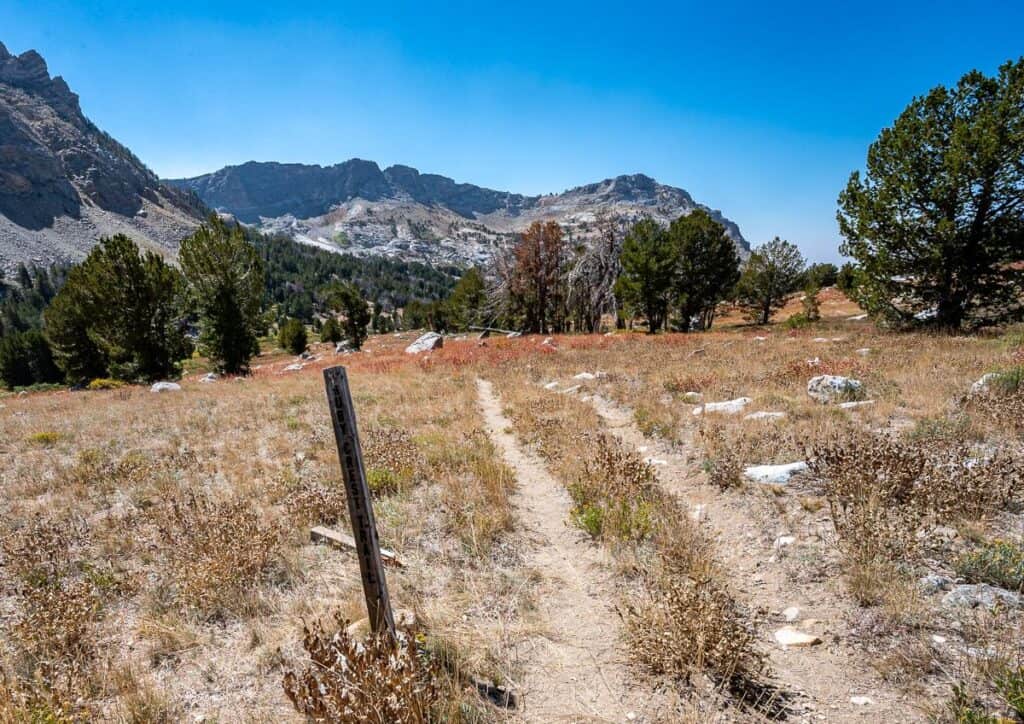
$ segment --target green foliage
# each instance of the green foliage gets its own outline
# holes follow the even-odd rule
[[[329,317],[323,324],[320,329],[319,334],[321,342],[325,342],[335,344],[341,341],[343,334],[341,326],[334,317]]]
[[[46,268],[21,264],[16,277],[21,280],[19,284],[6,284],[0,276],[0,339],[6,335],[41,328],[43,311],[63,285],[69,271],[70,265],[60,264]]]
[[[433,267],[418,263],[380,257],[363,258],[337,253],[298,243],[284,237],[269,237],[246,231],[263,261],[266,272],[266,301],[268,306],[276,305],[282,315],[311,322],[316,311],[323,312],[326,308],[323,290],[336,282],[354,282],[378,310],[393,310],[407,305],[410,300],[430,301],[444,298],[449,294],[460,272],[456,267]]]
[[[1018,264],[1024,244],[1024,82],[1024,58],[1001,65],[996,78],[974,71],[963,76],[954,88],[939,86],[913,101],[869,148],[866,175],[854,171],[839,198],[838,222],[845,241],[840,251],[856,260],[862,272],[856,298],[873,317],[897,325],[926,323],[953,330],[1022,317],[1021,288],[1024,272]]]
[[[859,284],[859,272],[856,266],[852,262],[847,262],[842,265],[836,277],[835,286],[841,291],[848,296],[853,297]]]
[[[622,272],[616,284],[616,293],[624,307],[643,314],[648,321],[648,332],[652,334],[661,329],[666,322],[674,284],[676,280],[677,248],[666,230],[651,218],[645,218],[633,226],[626,235],[621,254]]]
[[[445,313],[436,309],[435,316],[445,316],[448,327],[463,331],[471,325],[483,325],[486,321],[487,298],[485,281],[483,275],[477,267],[471,267],[460,278],[447,300]]]
[[[815,263],[808,266],[804,273],[803,286],[821,288],[833,286],[837,284],[840,269],[835,264],[829,263]]]
[[[211,215],[206,223],[182,242],[179,257],[182,268],[190,284],[191,300],[199,317],[201,351],[206,354],[220,371],[233,374],[247,372],[250,359],[259,352],[258,337],[265,276],[262,263],[255,249],[246,239],[240,226],[228,227],[217,215]]]
[[[1019,666],[1014,668],[1010,668],[998,675],[995,681],[997,690],[1014,712],[1018,719],[1024,719],[1024,667]]]
[[[46,331],[58,364],[72,382],[107,375],[120,379],[154,380],[174,376],[179,372],[181,359],[191,353],[183,332],[183,302],[185,287],[183,276],[156,254],[148,251],[142,255],[133,241],[124,235],[101,239],[82,264],[72,269],[64,286],[44,314]]]
[[[958,574],[971,583],[985,583],[1016,591],[1024,589],[1024,548],[1018,543],[1009,541],[995,540],[960,556],[955,565]]]
[[[300,354],[306,350],[308,342],[306,327],[302,322],[296,319],[290,318],[284,321],[279,327],[278,336],[278,343],[280,347],[296,355]]]
[[[750,320],[758,324],[767,324],[772,314],[784,304],[787,296],[799,287],[804,267],[804,259],[795,245],[776,237],[771,241],[754,249],[743,271],[736,288],[737,301],[747,312]]]
[[[371,318],[369,306],[356,285],[352,283],[334,285],[327,290],[326,297],[331,309],[340,311],[344,316],[343,327],[346,338],[356,350],[360,349],[367,336],[367,331]]]
[[[697,209],[688,215],[680,217],[671,223],[668,230],[669,241],[675,247],[676,265],[674,276],[674,291],[684,332],[691,328],[691,320],[696,320],[698,328],[707,330],[711,326],[716,308],[738,281],[740,260],[734,242],[726,235],[725,228],[702,209]]]
[[[0,380],[9,390],[18,387],[25,387],[41,383],[54,383],[63,380],[63,375],[54,362],[50,347],[43,335],[37,330],[10,334],[0,339]]]
[[[819,321],[821,316],[820,311],[820,302],[818,296],[820,292],[820,287],[812,281],[807,284],[804,290],[804,295],[801,301],[803,316],[810,322]]]

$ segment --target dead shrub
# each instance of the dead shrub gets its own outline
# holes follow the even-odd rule
[[[440,669],[418,650],[416,633],[410,629],[400,629],[398,645],[394,645],[386,634],[372,634],[364,641],[355,640],[346,630],[348,623],[339,613],[335,615],[338,630],[331,634],[319,623],[304,627],[303,646],[310,658],[310,665],[300,672],[286,671],[283,681],[284,691],[299,713],[316,722],[403,724],[423,724],[433,720],[432,713],[441,700],[442,683]]]
[[[245,615],[253,611],[252,591],[285,570],[282,547],[286,532],[281,521],[264,522],[249,502],[243,500],[215,501],[203,495],[190,492],[162,507],[155,513],[155,523],[165,543],[166,577],[172,588],[173,600],[182,612],[205,620],[220,619],[230,615]]]
[[[361,440],[367,481],[372,492],[379,495],[399,492],[410,486],[421,473],[424,463],[423,457],[409,432],[398,428],[371,428],[361,435]]]
[[[595,538],[625,541],[643,541],[654,533],[657,501],[661,496],[653,469],[634,452],[627,449],[615,439],[603,434],[594,436],[589,447],[593,450],[582,462],[582,471],[568,489],[574,503],[571,514],[575,523]]]
[[[987,459],[979,459],[966,444],[924,447],[882,434],[860,433],[818,444],[811,458],[810,467],[823,483],[833,521],[843,546],[861,561],[880,559],[895,561],[914,556],[917,548],[917,533],[924,525],[976,519],[1014,504],[1024,471],[1021,461],[1001,451],[995,451]]]
[[[340,476],[323,481],[311,473],[299,478],[289,473],[286,478],[278,481],[277,485],[281,490],[281,501],[290,517],[301,524],[334,524],[344,519],[348,512],[346,491]]]
[[[626,606],[625,619],[632,663],[653,674],[678,680],[690,685],[695,674],[706,673],[717,684],[744,702],[755,705],[770,714],[781,702],[761,698],[767,688],[763,681],[767,671],[766,658],[756,648],[757,634],[749,624],[750,618],[738,605],[728,591],[711,580],[696,581],[682,577],[664,576],[656,581],[644,599]]]

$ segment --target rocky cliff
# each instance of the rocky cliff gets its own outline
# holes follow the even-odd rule
[[[196,193],[206,204],[268,231],[287,233],[302,242],[357,255],[385,255],[436,263],[477,263],[485,261],[494,251],[535,220],[556,220],[576,239],[584,241],[595,232],[598,216],[612,214],[635,220],[647,214],[665,223],[698,208],[705,208],[722,224],[744,254],[749,248],[737,225],[717,211],[698,204],[685,190],[661,184],[642,174],[620,176],[552,195],[530,196],[488,189],[434,174],[424,174],[409,166],[392,166],[382,170],[374,162],[354,159],[332,166],[251,162],[194,178],[167,182]]]
[[[57,260],[75,260],[83,257],[101,236],[124,231],[143,245],[173,254],[180,239],[194,229],[201,217],[202,204],[191,194],[164,184],[128,150],[93,124],[82,114],[78,97],[61,77],[51,77],[44,59],[32,49],[15,57],[0,43],[0,267],[9,267],[22,260],[45,264]]]

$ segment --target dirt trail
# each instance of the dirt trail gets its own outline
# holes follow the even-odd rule
[[[655,469],[667,490],[681,497],[692,508],[703,505],[702,513],[717,541],[717,551],[731,576],[738,596],[750,607],[774,616],[762,632],[763,648],[768,654],[778,682],[800,696],[797,706],[805,720],[837,722],[910,721],[926,720],[911,698],[887,684],[865,663],[863,656],[845,643],[849,602],[840,596],[834,581],[799,583],[787,575],[782,564],[774,560],[773,540],[764,541],[763,526],[751,509],[762,504],[748,496],[724,494],[707,482],[696,458],[672,451],[665,443],[646,438],[635,424],[631,412],[600,396],[587,397],[611,433],[628,445],[662,462]],[[772,639],[775,631],[785,626],[806,627],[808,632],[821,637],[824,643],[816,646],[783,648]],[[799,617],[789,625],[778,614],[794,606],[799,608]],[[692,440],[684,439],[683,451],[692,450]],[[867,697],[867,702],[851,703],[853,697]],[[799,540],[801,531],[791,531]]]
[[[619,618],[611,608],[616,594],[600,551],[586,543],[567,523],[571,503],[566,490],[552,478],[541,461],[521,448],[511,431],[511,422],[503,415],[501,403],[489,381],[478,380],[479,398],[488,432],[507,464],[515,471],[518,485],[513,501],[519,521],[531,543],[524,554],[527,565],[542,577],[537,610],[545,628],[544,635],[534,636],[520,644],[519,656],[523,664],[522,680],[517,683],[522,695],[522,720],[534,722],[623,722],[632,719],[631,714],[639,720],[650,694],[630,689],[618,644]]]

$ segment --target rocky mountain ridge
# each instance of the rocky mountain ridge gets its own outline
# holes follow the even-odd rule
[[[333,166],[251,162],[190,179],[174,179],[166,182],[194,192],[208,205],[268,232],[284,233],[301,242],[356,255],[382,255],[436,263],[480,264],[535,220],[556,220],[574,240],[585,242],[596,233],[599,216],[614,215],[633,221],[647,215],[665,223],[701,207],[722,223],[743,254],[750,250],[737,225],[718,211],[696,203],[687,191],[660,183],[642,174],[620,176],[555,194],[532,196],[493,190],[399,165],[382,169],[372,161],[353,159]]]
[[[10,267],[20,261],[41,263],[82,258],[101,236],[125,232],[145,246],[173,255],[179,241],[197,226],[204,207],[193,195],[163,184],[134,154],[88,120],[82,112],[78,98],[61,76],[51,77],[43,57],[33,49],[14,56],[0,42],[0,267]]]

